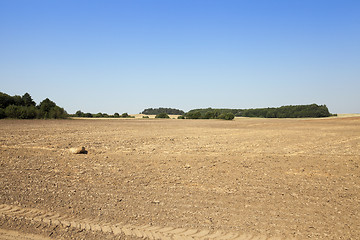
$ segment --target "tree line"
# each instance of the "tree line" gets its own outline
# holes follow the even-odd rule
[[[141,114],[150,115],[157,115],[163,113],[170,115],[183,115],[186,113],[182,110],[171,108],[165,108],[159,107],[161,108],[149,108],[142,111]]]
[[[233,112],[236,110],[228,109],[216,109],[209,108],[205,109],[197,109],[191,110],[184,115],[178,118],[185,119],[217,119],[232,120],[235,118],[235,114]]]
[[[310,118],[329,117],[335,115],[330,113],[326,105],[309,104],[311,105],[295,105],[283,106],[276,108],[268,108],[248,109],[243,111],[241,116],[247,117],[251,117],[274,118]]]
[[[62,119],[67,118],[68,116],[67,112],[62,108],[58,106],[54,102],[47,98],[42,101],[37,105],[29,93],[26,93],[22,96],[17,95],[11,96],[5,93],[0,92],[0,118],[30,119],[49,119],[47,118]]]
[[[204,109],[195,109],[191,110],[180,118],[199,119],[225,119],[230,120],[232,115],[239,117],[249,117],[272,118],[310,118],[327,117],[337,115],[330,113],[326,105],[309,104],[311,105],[293,105],[283,106],[275,108],[267,108],[245,109],[214,109],[210,108]]]
[[[74,114],[69,115],[72,117],[78,117],[95,118],[135,118],[134,116],[130,116],[128,113],[124,113],[120,115],[119,113],[115,113],[112,115],[110,115],[106,113],[102,113],[100,112],[95,114],[91,113],[85,113],[80,110],[79,110]]]

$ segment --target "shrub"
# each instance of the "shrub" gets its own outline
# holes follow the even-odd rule
[[[37,114],[37,108],[36,110],[35,106],[30,106],[24,107],[26,106],[20,106],[19,109],[19,114],[18,118],[23,119],[32,119],[36,118]]]
[[[0,108],[0,119],[2,119],[6,117],[6,115],[4,109]]]
[[[185,119],[185,116],[183,115],[179,116],[178,115],[178,119]]]
[[[200,119],[202,116],[200,111],[197,111],[193,112],[189,112],[186,114],[186,118],[189,119]]]
[[[62,119],[66,118],[67,116],[67,114],[65,110],[64,109],[57,106],[56,106],[52,108],[49,113],[49,118]]]
[[[233,120],[235,117],[236,116],[232,113],[230,112],[225,114],[225,118],[223,119],[228,120]]]
[[[141,118],[149,118],[149,116],[144,116]]]
[[[82,111],[78,110],[75,114],[76,117],[84,117],[84,113]]]
[[[33,100],[29,93],[25,93],[22,97],[22,100],[25,106],[36,106],[36,104]]]
[[[18,118],[19,115],[20,117],[20,106],[10,105],[7,108],[6,106],[5,113],[8,118]]]
[[[99,112],[99,113],[93,115],[93,117],[98,118],[102,118],[103,117],[103,113]]]
[[[9,95],[5,93],[0,92],[0,108],[5,109],[9,106],[12,105],[16,104],[15,103],[14,98]]]
[[[154,117],[157,118],[171,118],[167,115],[169,114],[163,113],[159,113],[161,114],[158,114]]]
[[[46,99],[42,101],[39,105],[39,107],[41,111],[49,113],[52,108],[56,107],[56,104],[52,101],[50,99],[46,98]]]

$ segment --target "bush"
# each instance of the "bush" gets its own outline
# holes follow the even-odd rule
[[[24,107],[26,106],[20,107],[21,115],[17,118],[26,119],[32,119],[36,118],[37,114],[37,109],[33,106],[29,105],[31,106]]]
[[[169,114],[163,113],[159,113],[161,114],[158,114],[154,117],[157,118],[171,118],[167,115]]]
[[[17,118],[21,115],[20,106],[10,105],[7,108],[6,106],[5,113],[8,118]]]
[[[103,116],[104,115],[100,112],[98,113],[93,115],[93,117],[98,118],[102,118]]]
[[[5,109],[9,106],[12,105],[16,104],[15,103],[14,98],[9,95],[5,93],[0,92],[0,108]]]
[[[201,112],[200,111],[197,111],[193,112],[189,112],[185,115],[187,119],[198,119],[202,118]]]
[[[6,115],[4,109],[0,108],[0,119],[6,118]]]
[[[226,113],[224,118],[222,119],[229,120],[233,120],[235,117],[236,116],[232,113]]]
[[[149,116],[144,116],[141,118],[149,118]]]
[[[79,109],[75,114],[76,117],[84,117],[85,114],[81,111]]]
[[[56,104],[52,101],[50,99],[46,98],[46,99],[42,101],[39,105],[40,110],[44,112],[49,113],[52,108],[56,107]]]
[[[52,108],[49,113],[49,118],[60,119],[65,119],[67,116],[67,114],[65,110],[64,109],[57,106],[56,106]]]
[[[185,116],[183,115],[179,116],[178,115],[178,119],[185,119]]]

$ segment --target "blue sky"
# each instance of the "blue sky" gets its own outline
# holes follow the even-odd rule
[[[360,1],[356,0],[271,0],[106,0],[102,1],[80,0],[0,0],[0,91],[13,95],[21,95],[28,91],[37,103],[48,97],[71,114],[80,109],[85,112],[127,113],[138,113],[148,107],[172,107],[187,111],[194,108],[216,107],[229,108],[251,108],[314,103],[327,105],[332,113],[360,113]]]

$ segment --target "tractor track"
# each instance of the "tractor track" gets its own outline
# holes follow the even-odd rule
[[[67,228],[73,228],[80,231],[93,231],[99,233],[117,235],[122,234],[130,238],[135,237],[154,240],[168,240],[172,239],[179,240],[203,239],[226,240],[230,240],[234,239],[239,240],[280,240],[286,238],[273,237],[269,237],[262,235],[255,235],[243,233],[215,231],[192,229],[154,226],[147,225],[141,226],[118,224],[104,222],[100,222],[96,220],[83,218],[74,218],[74,217],[32,208],[24,208],[17,206],[5,204],[0,204],[0,216],[4,216],[12,218],[23,219],[27,220],[33,223],[45,224],[54,228],[61,226]]]

